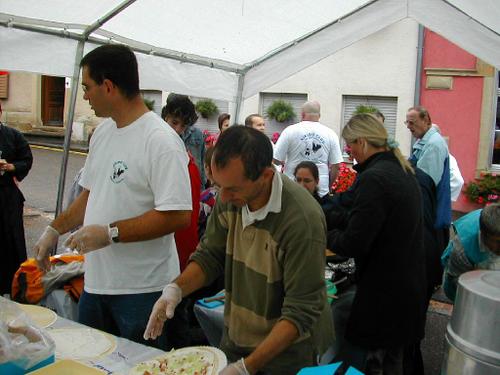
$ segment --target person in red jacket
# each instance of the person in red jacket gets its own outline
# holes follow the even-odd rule
[[[191,224],[186,228],[175,232],[175,240],[179,257],[181,273],[187,265],[189,257],[195,250],[198,243],[198,223],[200,207],[201,181],[201,175],[193,156],[187,150],[189,157],[188,168],[191,186],[192,204]],[[162,110],[162,117],[180,136],[185,130],[196,122],[198,117],[196,114],[194,105],[191,101],[188,96],[171,93],[168,97],[166,104]]]
[[[181,273],[184,270],[188,263],[190,255],[195,251],[198,244],[198,224],[200,208],[201,180],[200,172],[190,151],[186,147],[189,157],[188,169],[191,187],[192,207],[191,221],[189,227],[175,232],[175,239],[179,260]],[[196,114],[194,105],[191,101],[188,96],[171,93],[168,97],[165,105],[162,110],[162,117],[180,136],[185,130],[196,122],[198,117]],[[184,302],[178,305],[175,312],[176,316],[172,321],[170,333],[173,338],[171,342],[175,348],[181,348],[191,345],[190,309],[192,309],[192,302],[186,299]]]

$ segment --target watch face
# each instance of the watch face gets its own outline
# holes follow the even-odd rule
[[[110,227],[110,231],[111,237],[114,242],[118,242],[119,238],[118,239],[119,233],[118,228],[116,227]]]

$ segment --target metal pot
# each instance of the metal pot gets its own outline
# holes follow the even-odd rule
[[[450,322],[447,327],[446,338],[446,351],[442,370],[442,374],[485,375],[500,374],[500,271],[473,271],[461,275],[458,282],[457,294],[454,309]]]

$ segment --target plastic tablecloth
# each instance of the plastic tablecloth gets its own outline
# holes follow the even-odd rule
[[[166,353],[161,350],[136,343],[124,338],[113,336],[116,341],[116,348],[112,353],[105,356],[94,359],[84,360],[77,360],[90,366],[100,369],[109,374],[126,375],[128,374],[130,369],[140,362],[156,357]],[[59,317],[54,324],[46,329],[50,333],[50,329],[58,329],[68,327],[74,328],[76,327],[89,328],[86,326],[64,318]]]

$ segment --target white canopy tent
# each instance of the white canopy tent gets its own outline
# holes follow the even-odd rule
[[[74,78],[72,87],[77,87],[79,76],[79,62],[83,54],[103,43],[125,43],[135,50],[139,62],[141,89],[155,89],[230,101],[236,104],[236,120],[243,100],[371,34],[403,19],[410,18],[434,31],[500,70],[500,4],[495,0],[318,0],[311,2],[296,0],[218,0],[210,2],[200,0],[180,1],[170,0],[87,0],[83,1],[47,0],[1,0],[0,5],[0,69],[16,71],[26,71]],[[72,126],[67,126],[64,156],[61,169],[57,214],[60,211],[67,158]],[[77,90],[72,90],[68,123],[72,123]]]

